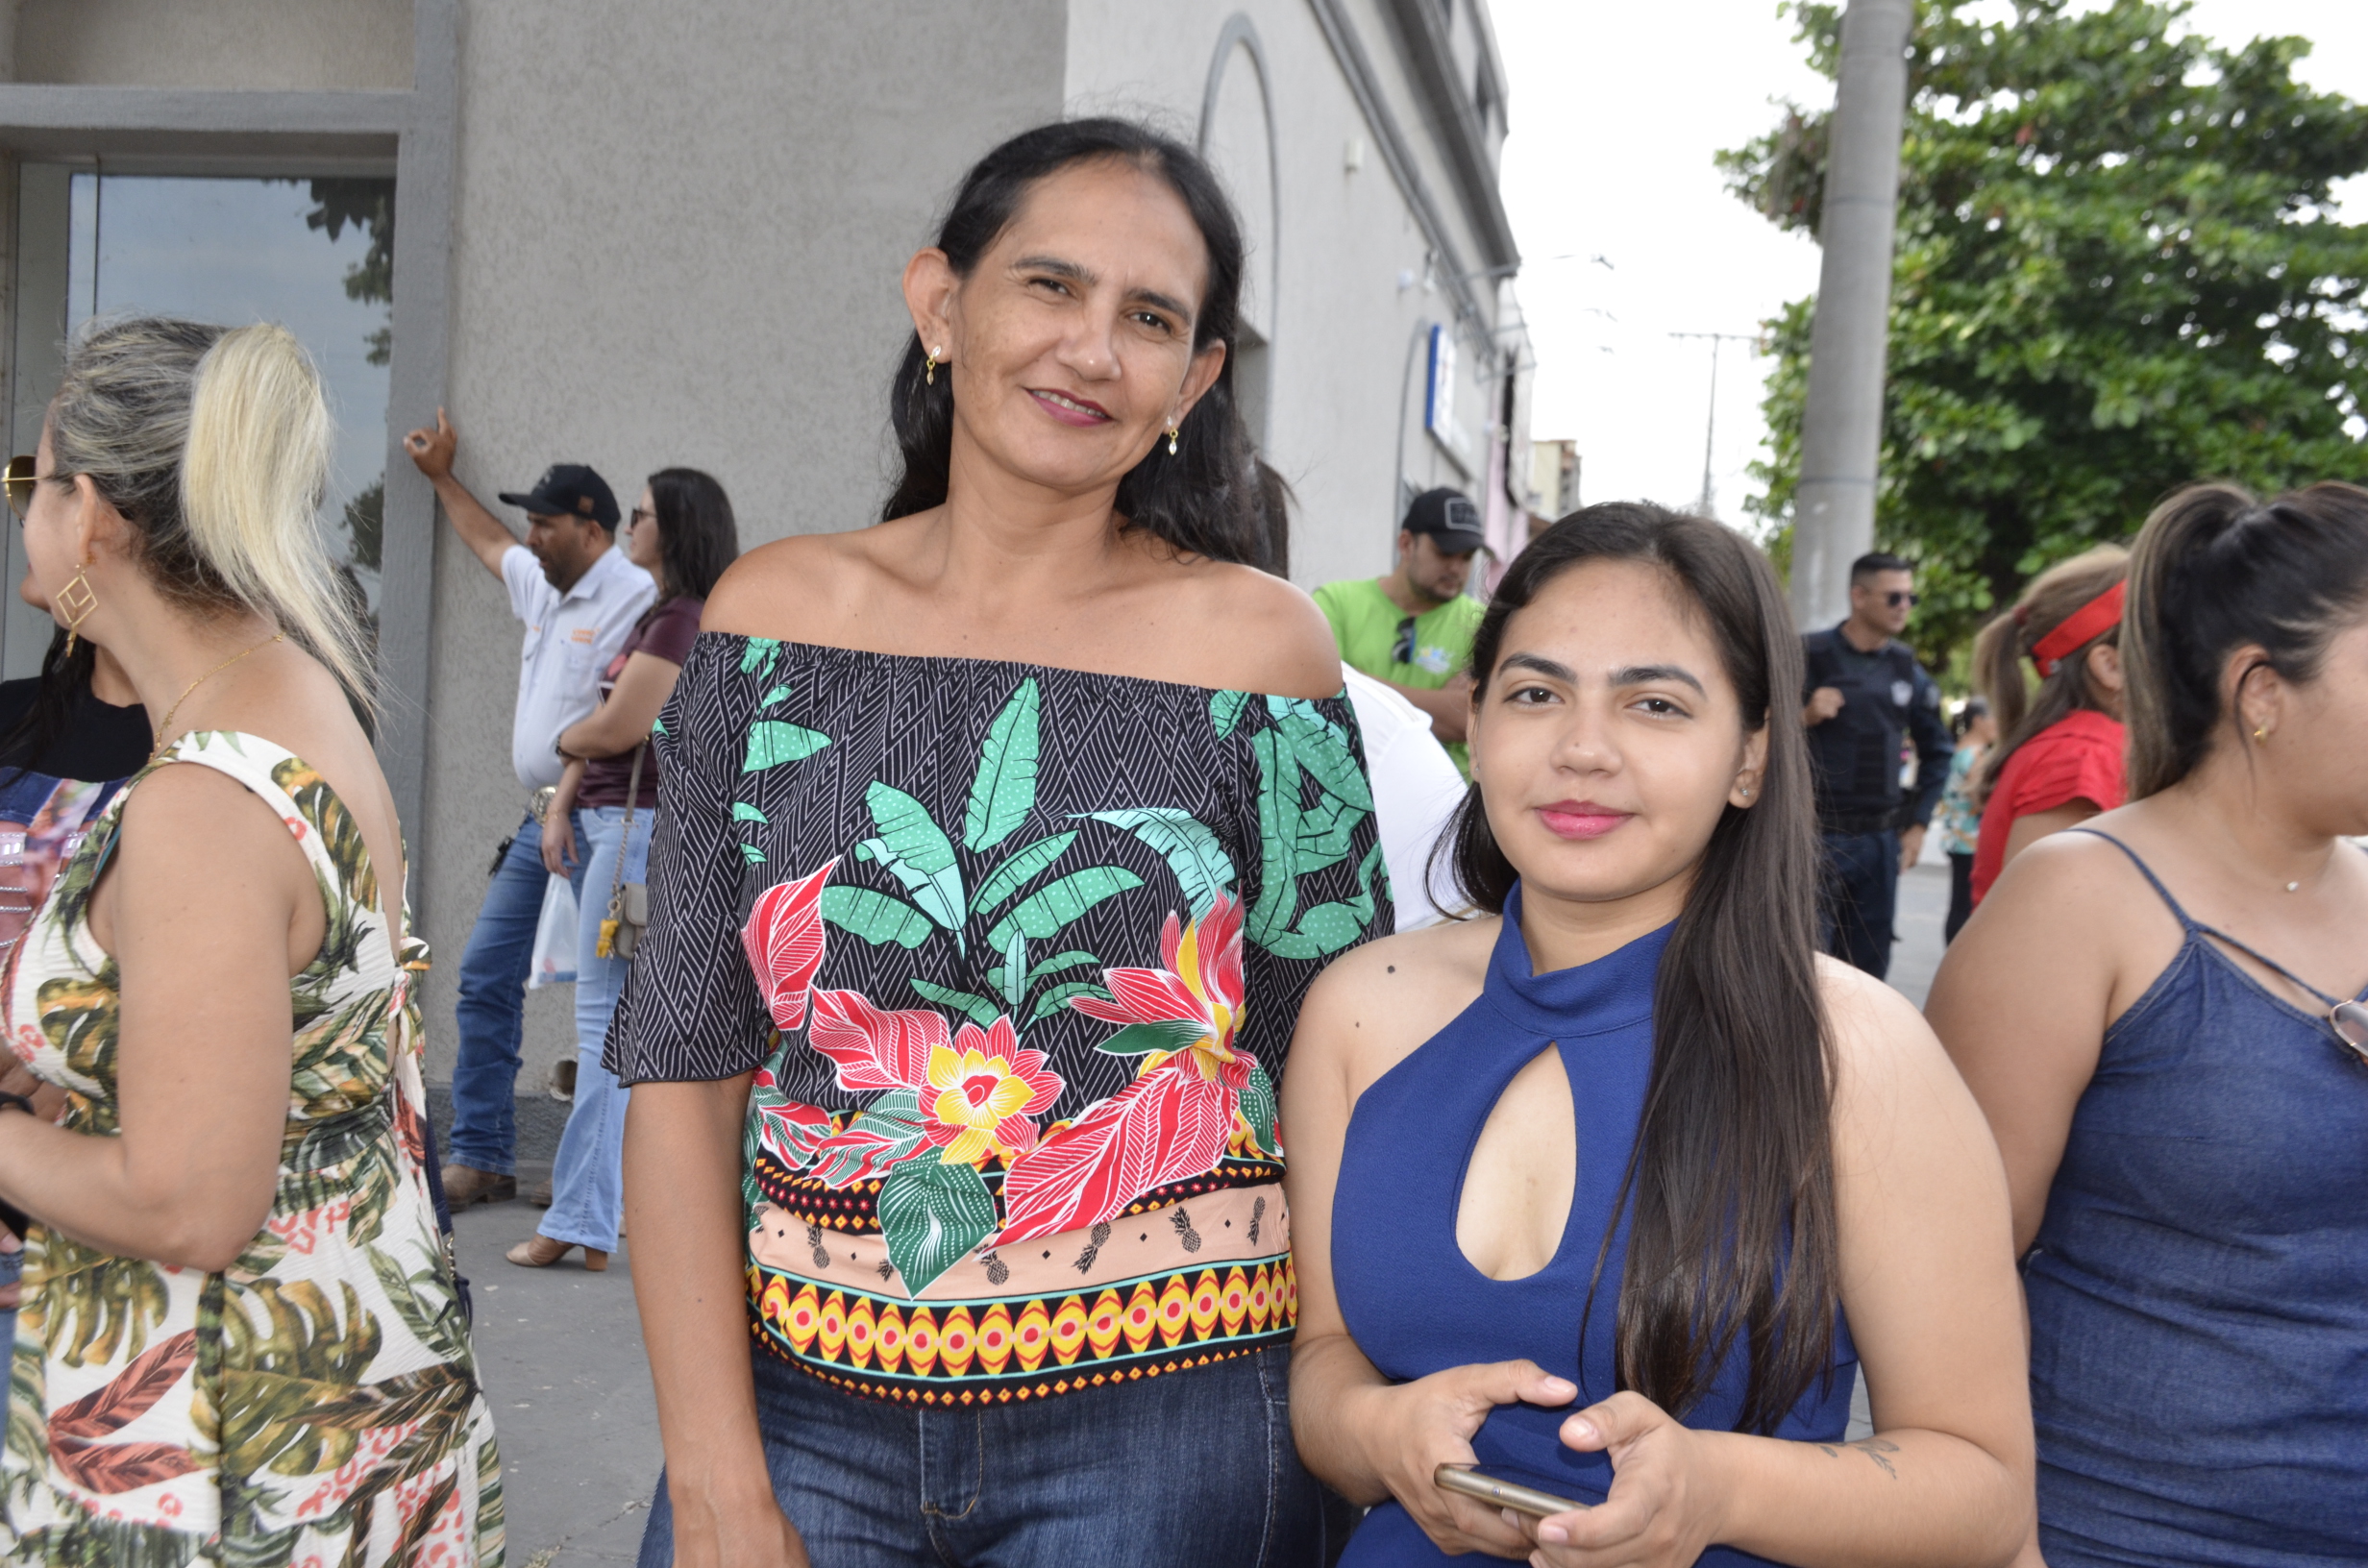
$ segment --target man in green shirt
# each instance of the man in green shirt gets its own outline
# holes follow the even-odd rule
[[[1468,669],[1474,635],[1486,606],[1464,592],[1475,554],[1486,543],[1475,503],[1457,491],[1442,488],[1422,493],[1410,504],[1398,537],[1398,558],[1393,573],[1379,578],[1334,582],[1318,588],[1313,597],[1327,618],[1345,663],[1395,688],[1431,718],[1433,731],[1467,778],[1470,770],[1465,742],[1472,683]]]

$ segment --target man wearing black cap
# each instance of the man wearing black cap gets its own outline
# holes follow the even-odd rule
[[[515,1077],[520,1065],[525,992],[548,874],[541,857],[542,818],[564,766],[554,746],[561,731],[599,706],[598,679],[656,595],[653,579],[612,544],[621,514],[609,486],[588,465],[553,464],[529,491],[500,493],[499,500],[528,513],[525,545],[452,475],[457,434],[440,408],[435,429],[410,431],[405,448],[434,488],[454,530],[508,590],[512,611],[526,627],[512,734],[512,766],[529,797],[524,821],[503,848],[460,967],[453,1123],[443,1182],[453,1207],[515,1196]],[[581,897],[581,862],[574,872]]]
[[[1465,742],[1471,685],[1468,668],[1474,635],[1486,607],[1465,592],[1476,552],[1486,547],[1478,507],[1460,492],[1441,487],[1418,495],[1409,505],[1398,537],[1397,561],[1393,573],[1378,578],[1341,581],[1320,586],[1313,596],[1328,619],[1345,664],[1395,688],[1431,719],[1433,732],[1467,777],[1469,767]]]

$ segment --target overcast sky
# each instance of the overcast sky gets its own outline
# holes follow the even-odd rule
[[[1784,234],[1726,193],[1711,158],[1772,126],[1780,99],[1831,107],[1832,85],[1812,73],[1774,0],[1490,0],[1509,81],[1511,130],[1502,163],[1503,193],[1525,263],[1517,287],[1539,358],[1532,435],[1579,441],[1584,501],[1642,498],[1688,505],[1700,498],[1711,397],[1711,343],[1670,332],[1753,333],[1788,301],[1815,292],[1820,252],[1807,237]],[[2262,34],[2299,34],[2317,46],[2299,73],[2314,86],[2368,101],[2368,4],[2360,0],[2199,0],[2189,18],[2194,29],[2226,43]],[[1753,488],[1745,468],[1764,452],[1759,407],[1766,367],[1746,342],[1721,344],[1712,471],[1716,514],[1739,522]],[[2368,183],[2354,181],[2346,217],[2368,221]]]

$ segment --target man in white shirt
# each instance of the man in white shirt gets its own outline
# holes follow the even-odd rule
[[[1448,833],[1468,792],[1462,773],[1433,731],[1431,717],[1394,687],[1344,663],[1344,677],[1361,733],[1398,932],[1438,922],[1464,906],[1446,864],[1433,865],[1434,848]]]
[[[520,1065],[525,993],[538,919],[549,879],[541,856],[542,813],[563,770],[555,745],[561,731],[598,707],[598,680],[656,594],[652,577],[613,546],[620,514],[612,490],[591,467],[554,464],[529,492],[500,494],[498,499],[528,513],[524,545],[452,475],[457,434],[440,408],[435,429],[410,431],[405,448],[434,488],[455,532],[504,583],[525,632],[511,745],[513,768],[529,800],[524,821],[498,853],[491,883],[460,964],[453,1129],[441,1180],[454,1209],[516,1195],[515,1079]],[[581,864],[574,874],[581,897]]]

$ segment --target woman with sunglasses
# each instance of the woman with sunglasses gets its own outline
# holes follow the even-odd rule
[[[1977,908],[2009,862],[2038,840],[2120,805],[2125,797],[2123,704],[2124,674],[2119,647],[2128,551],[2106,545],[2058,564],[2032,579],[2012,609],[1992,620],[1977,640],[1973,662],[2002,739],[1983,760],[1973,796],[1982,816],[1968,891]],[[2026,659],[2041,679],[2035,698],[2023,671]]]
[[[2121,635],[2132,739],[2129,803],[2030,848],[1948,951],[1932,992],[1928,1015],[1985,1109],[2007,1164],[2028,1298],[2039,1463],[2039,1548],[2052,1568],[2150,1562],[2300,1568],[2368,1560],[2368,1013],[2356,1001],[2368,973],[2368,856],[2344,842],[2368,825],[2368,490],[2326,482],[2265,504],[2228,485],[2193,486],[2159,506],[2135,543]]]

